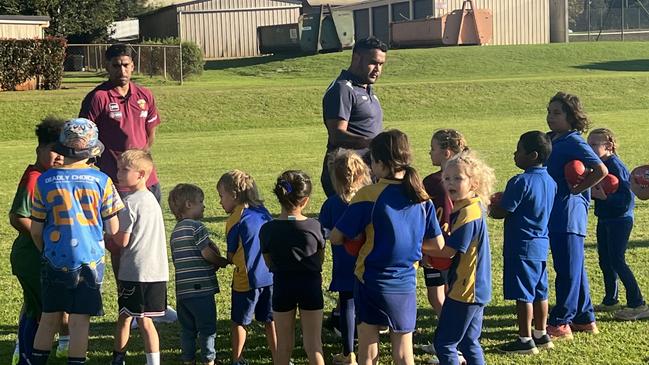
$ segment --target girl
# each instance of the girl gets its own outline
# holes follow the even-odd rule
[[[272,300],[273,316],[276,322],[277,338],[277,352],[276,365],[289,365],[294,345],[296,310],[299,306],[303,337],[303,346],[311,365],[324,365],[321,336],[323,309],[322,277],[321,275],[325,241],[320,223],[316,220],[306,217],[301,213],[308,203],[312,188],[311,178],[303,171],[291,170],[283,173],[278,177],[274,190],[281,206],[281,212],[278,218],[265,224],[260,231],[260,239],[264,258],[274,275]]]
[[[588,137],[588,143],[595,153],[603,162],[610,173],[618,178],[619,184],[617,191],[608,196],[598,184],[593,188],[592,193],[595,203],[595,214],[598,218],[597,229],[597,243],[600,267],[604,278],[605,296],[601,304],[602,309],[610,309],[618,305],[618,292],[617,281],[618,275],[626,290],[627,308],[615,313],[615,317],[622,319],[634,320],[641,316],[649,316],[649,310],[646,305],[635,277],[625,260],[625,253],[633,223],[634,196],[630,189],[630,175],[628,170],[617,155],[616,151],[618,146],[614,135],[611,130],[604,128],[592,130]]]
[[[359,155],[350,150],[339,150],[334,158],[330,171],[334,188],[337,194],[327,199],[320,210],[319,220],[326,232],[331,231],[336,223],[343,214],[349,203],[359,189],[371,182],[368,167]],[[356,357],[353,351],[355,324],[355,310],[353,296],[354,278],[353,274],[356,261],[356,257],[351,255],[340,245],[332,246],[332,257],[333,261],[332,278],[329,290],[339,292],[340,320],[340,326],[343,349],[343,353],[334,355],[333,360],[334,365],[345,364],[356,364]]]
[[[440,364],[458,364],[458,349],[462,352],[468,364],[484,364],[484,354],[479,342],[482,326],[484,307],[491,299],[491,264],[489,238],[486,222],[486,208],[490,203],[489,198],[495,178],[493,170],[469,151],[458,154],[447,161],[443,174],[444,185],[453,203],[453,210],[450,219],[452,232],[448,238],[437,245],[424,243],[424,252],[432,256],[454,258],[449,274],[449,292],[443,304],[434,340],[434,344]]]
[[[356,263],[354,297],[358,319],[359,363],[366,365],[378,363],[379,328],[387,325],[390,329],[393,363],[400,365],[413,365],[412,336],[416,320],[416,264],[422,257],[421,242],[443,242],[434,207],[424,189],[418,174],[412,166],[412,154],[407,136],[399,130],[390,130],[377,135],[370,144],[371,168],[374,175],[380,179],[377,183],[363,188],[355,195],[343,216],[337,223],[330,237],[332,244],[341,244],[344,237],[353,238],[364,232],[367,238],[362,246]]]
[[[560,92],[551,98],[547,110],[547,123],[551,130],[548,134],[552,141],[552,151],[546,164],[548,172],[557,184],[557,191],[549,221],[549,238],[555,272],[556,306],[550,311],[547,330],[550,336],[559,339],[572,339],[572,330],[592,333],[598,333],[592,303],[590,298],[588,281],[584,261],[584,242],[587,226],[587,214],[590,198],[590,188],[599,182],[608,172],[606,167],[583,139],[581,134],[588,129],[589,120],[578,97]],[[579,184],[572,186],[567,182],[564,173],[564,165],[573,160],[579,160],[592,170]]]
[[[231,301],[231,322],[232,364],[246,364],[242,356],[247,334],[246,328],[252,321],[253,313],[257,321],[264,323],[267,342],[272,354],[272,358],[276,360],[276,333],[272,315],[271,302],[273,277],[262,258],[259,239],[259,232],[263,224],[273,219],[264,206],[259,194],[256,183],[250,175],[240,170],[232,170],[222,175],[217,184],[217,190],[222,208],[230,215],[226,224],[227,259],[236,266],[233,275]]]

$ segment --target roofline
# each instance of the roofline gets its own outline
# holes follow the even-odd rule
[[[25,23],[32,24],[45,24],[49,27],[50,17],[48,16],[35,16],[13,15],[0,15],[0,22],[4,23],[25,24]]]
[[[211,0],[193,0],[191,1],[187,1],[182,3],[178,3],[169,5],[159,8],[153,10],[149,12],[144,13],[137,16],[139,18],[143,16],[148,16],[153,15],[159,12],[172,8],[176,8],[209,1]],[[272,1],[297,5],[301,5],[303,1],[299,0],[270,0]],[[203,11],[208,11],[213,9],[206,9]]]

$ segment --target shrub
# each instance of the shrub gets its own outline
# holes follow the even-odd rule
[[[196,43],[187,41],[182,41],[182,75],[184,79],[192,75],[202,75],[205,63],[202,51]],[[168,49],[166,53],[167,67],[167,72],[173,80],[180,80],[180,65],[179,54],[177,50],[171,51]],[[151,67],[148,71],[152,74],[163,74],[164,56],[162,48],[155,48],[151,49],[150,60]],[[160,40],[150,40],[143,42],[146,44],[176,45],[180,44],[177,38],[167,38]]]
[[[32,78],[37,78],[39,82],[38,87],[49,90],[60,88],[63,75],[63,63],[65,56],[66,41],[62,38],[48,37],[44,39],[0,39],[0,59],[6,60],[0,63],[0,89],[7,90],[14,90],[19,85]]]

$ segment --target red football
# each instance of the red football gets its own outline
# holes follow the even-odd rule
[[[615,176],[611,174],[607,174],[598,184],[600,188],[601,187],[605,194],[609,195],[614,193],[618,190],[619,184],[619,179]]]
[[[490,205],[493,207],[500,206],[500,204],[503,194],[503,192],[497,192],[493,194],[492,194],[490,198]]]
[[[122,247],[117,245],[112,239],[112,238],[105,236],[105,248],[113,255],[119,255],[121,251]]]
[[[580,160],[574,160],[567,163],[564,167],[564,173],[566,180],[571,186],[578,185],[583,179],[587,173],[587,171],[584,165]]]
[[[633,179],[636,184],[643,186],[649,186],[649,165],[644,165],[636,167],[631,174]]]
[[[366,237],[365,233],[364,232],[357,236],[356,238],[352,239],[345,238],[343,241],[343,245],[347,253],[353,256],[358,256],[360,250],[363,244],[365,243]]]

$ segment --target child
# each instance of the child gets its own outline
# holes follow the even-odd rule
[[[368,167],[360,156],[352,150],[344,150],[340,149],[334,157],[330,171],[333,187],[337,194],[330,197],[324,202],[319,215],[319,220],[325,230],[326,236],[332,230],[348,206],[351,200],[359,189],[371,183]],[[356,357],[353,351],[355,327],[356,329],[354,300],[353,296],[355,257],[351,255],[341,245],[332,245],[332,258],[333,262],[331,283],[329,287],[329,291],[337,291],[340,309],[339,326],[342,339],[343,353],[334,355],[332,362],[336,365],[356,364]]]
[[[118,233],[113,240],[117,246],[122,247],[119,258],[119,269],[117,278],[119,315],[116,327],[112,365],[125,365],[126,349],[129,338],[132,318],[136,318],[137,324],[144,343],[147,365],[160,365],[159,336],[151,318],[164,316],[166,307],[166,287],[168,279],[168,263],[164,222],[160,206],[155,196],[146,187],[147,180],[153,169],[153,159],[148,151],[132,149],[124,152],[119,158],[117,175],[120,188],[128,192],[123,201],[126,207],[119,215],[120,222]]]
[[[32,200],[35,186],[38,178],[45,171],[54,166],[60,166],[63,162],[63,157],[52,150],[58,140],[64,120],[51,117],[47,117],[37,126],[35,131],[38,141],[36,149],[36,162],[28,166],[23,174],[17,189],[9,215],[11,225],[18,231],[18,235],[13,244],[10,256],[12,272],[17,278],[22,288],[23,294],[23,304],[19,321],[18,336],[18,357],[15,362],[21,365],[26,364],[32,352],[32,348],[37,329],[42,307],[40,275],[41,254],[34,244],[30,233]]]
[[[590,298],[588,280],[584,260],[584,240],[587,229],[588,209],[590,198],[590,188],[600,181],[607,173],[607,168],[588,146],[580,134],[588,129],[589,120],[578,97],[560,92],[551,98],[547,110],[547,122],[550,129],[549,135],[552,141],[552,152],[546,164],[548,172],[557,184],[557,192],[549,220],[549,237],[555,273],[556,304],[549,313],[547,332],[552,337],[559,339],[573,339],[572,331],[580,331],[594,334],[598,333],[592,303]],[[584,165],[592,170],[579,184],[572,186],[567,182],[564,173],[564,166],[572,160],[580,160]]]
[[[216,269],[227,266],[227,259],[221,256],[219,249],[211,240],[207,228],[199,220],[203,218],[204,206],[204,194],[200,188],[191,184],[178,184],[170,191],[168,200],[169,206],[177,221],[172,233],[170,243],[175,271],[178,318],[182,328],[181,337],[181,359],[184,364],[195,364],[196,338],[198,336],[201,353],[201,363],[207,365],[214,365],[216,356],[215,348],[216,330],[216,307],[214,295],[220,291],[216,275]]]
[[[461,350],[468,364],[484,364],[484,354],[479,341],[481,334],[484,308],[491,298],[491,264],[489,240],[485,210],[489,203],[489,198],[494,180],[494,171],[471,152],[462,152],[447,161],[443,174],[444,184],[453,202],[453,212],[451,216],[451,234],[445,242],[441,240],[440,245],[424,244],[424,251],[431,256],[454,258],[449,274],[449,289],[443,305],[435,335],[434,344],[440,364],[458,364],[457,350]]]
[[[273,290],[273,276],[263,260],[260,248],[259,237],[259,230],[265,223],[272,220],[271,215],[264,206],[259,194],[256,183],[250,175],[240,170],[233,170],[222,175],[217,184],[217,189],[222,207],[230,216],[226,224],[227,259],[235,265],[232,284],[231,329],[232,357],[232,364],[246,364],[242,356],[246,338],[246,327],[252,322],[253,314],[257,321],[264,323],[267,342],[274,360],[276,356],[276,340],[275,325],[273,321],[271,302]]]
[[[301,213],[308,203],[312,188],[311,178],[305,173],[297,170],[288,170],[279,176],[273,190],[281,206],[281,212],[278,218],[264,224],[259,233],[262,252],[267,265],[273,273],[273,286],[272,305],[277,335],[277,352],[274,365],[289,365],[294,345],[296,307],[300,310],[304,349],[307,354],[310,365],[324,365],[324,361],[321,337],[323,310],[322,276],[321,275],[325,241],[320,223],[316,220],[306,217]]]
[[[62,313],[69,313],[70,338],[68,364],[85,364],[88,339],[89,317],[103,314],[101,291],[104,268],[104,249],[102,229],[110,236],[116,233],[118,228],[117,213],[123,208],[123,204],[110,178],[98,170],[88,167],[87,160],[100,155],[104,147],[98,139],[98,131],[93,122],[83,118],[68,120],[63,126],[59,139],[53,150],[64,157],[62,166],[55,166],[42,174],[36,183],[31,214],[31,235],[45,262],[41,271],[42,295],[42,314],[31,358],[31,365],[47,364],[53,337],[58,329]]]
[[[359,363],[363,365],[377,363],[378,357],[379,327],[387,325],[390,329],[393,362],[399,365],[414,365],[412,335],[416,323],[416,265],[422,258],[422,242],[444,240],[435,213],[435,207],[428,197],[417,172],[412,166],[412,154],[407,136],[399,130],[389,130],[376,136],[370,144],[371,168],[374,175],[380,179],[377,183],[363,188],[355,195],[342,217],[336,224],[330,236],[331,244],[341,244],[344,237],[353,238],[364,232],[367,239],[360,249],[355,268],[355,280],[354,296],[358,319]]]
[[[554,348],[551,340],[545,331],[548,313],[548,281],[546,265],[549,246],[548,230],[547,226],[557,188],[555,182],[548,174],[544,165],[552,150],[551,140],[544,132],[530,131],[521,135],[514,156],[514,163],[525,172],[515,176],[509,180],[500,202],[496,207],[492,205],[491,216],[498,219],[505,218],[504,226],[503,267],[503,290],[505,300],[516,300],[516,311],[520,338],[501,347],[500,350],[507,353],[532,354],[540,353],[538,348]],[[530,326],[534,319],[534,337]]]
[[[598,184],[591,190],[595,203],[595,214],[598,218],[597,227],[597,242],[599,261],[604,280],[605,296],[601,305],[604,310],[614,308],[618,303],[618,290],[617,281],[618,275],[626,290],[627,307],[615,313],[616,318],[627,320],[632,320],[649,317],[649,309],[646,305],[635,277],[625,260],[625,253],[633,224],[634,196],[630,189],[630,175],[628,170],[617,155],[617,141],[612,131],[605,128],[599,128],[589,132],[588,143],[595,153],[603,162],[610,174],[618,178],[619,184],[617,191],[608,196]]]

